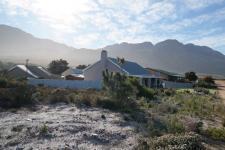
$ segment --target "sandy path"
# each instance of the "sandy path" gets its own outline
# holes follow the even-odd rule
[[[225,81],[223,80],[217,80],[215,81],[218,87],[218,92],[219,96],[223,99],[224,106],[225,104]]]
[[[43,106],[37,111],[33,112],[25,110],[21,110],[15,113],[9,112],[0,112],[0,149],[18,149],[16,148],[25,149],[94,149],[133,149],[137,141],[138,135],[135,131],[135,128],[129,122],[125,122],[122,116],[118,113],[114,113],[106,110],[95,108],[87,108],[81,109],[74,106],[60,105],[58,106]],[[48,128],[48,134],[41,134],[40,130],[45,123]],[[101,116],[104,115],[105,117]]]

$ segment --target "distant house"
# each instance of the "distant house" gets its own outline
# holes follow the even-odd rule
[[[185,77],[184,76],[184,75],[179,74],[166,71],[157,69],[150,68],[146,68],[149,72],[151,74],[158,76],[163,80],[172,81],[183,81]]]
[[[68,69],[64,72],[62,73],[62,77],[67,80],[84,80],[83,70],[81,69],[74,68],[70,68]]]
[[[125,60],[124,59],[120,60],[113,58],[108,57],[107,55],[107,51],[105,50],[104,49],[101,53],[101,59],[92,65],[91,65],[83,70],[84,78],[84,80],[101,80],[103,79],[102,72],[106,70],[106,69],[111,72],[118,72],[125,75],[139,78],[141,84],[146,86],[149,87],[159,87],[160,85],[160,81],[158,76],[152,75],[149,73],[150,72],[138,64],[137,63]]]
[[[40,66],[28,65],[16,65],[14,66],[7,71],[7,75],[12,76],[10,77],[21,78],[28,78],[45,79],[52,79],[57,78],[57,76],[52,74],[49,72],[44,68]]]

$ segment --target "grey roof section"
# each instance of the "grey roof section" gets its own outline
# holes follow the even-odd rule
[[[67,75],[78,74],[83,74],[83,70],[81,69],[74,68],[70,68],[68,69],[62,73],[62,75],[67,76]]]
[[[180,74],[176,73],[163,70],[159,69],[150,68],[146,68],[147,70],[150,69],[154,70],[163,74],[165,74],[170,76],[183,77],[185,76],[182,74]]]
[[[40,66],[28,65],[30,66],[22,65],[15,65],[15,66],[8,70],[8,72],[9,72],[17,68],[24,72],[26,74],[25,76],[34,78],[38,78],[51,79],[58,78],[58,76],[54,75],[49,72],[44,68]]]
[[[44,68],[40,66],[27,66],[28,69],[39,78],[45,78],[46,79],[55,78],[55,76],[49,72]]]
[[[111,61],[121,67],[122,69],[126,71],[131,75],[149,75],[149,72],[144,68],[138,64],[137,63],[125,60],[125,62],[123,64],[119,63],[117,59],[113,58],[109,58]]]

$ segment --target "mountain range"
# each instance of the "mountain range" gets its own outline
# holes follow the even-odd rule
[[[97,49],[84,49],[86,48],[79,49],[68,46],[64,44],[58,43],[51,40],[37,38],[32,35],[21,30],[20,29],[4,25],[0,25],[0,61],[9,61],[19,63],[24,63],[26,59],[29,59],[31,63],[37,64],[46,65],[52,60],[61,58],[65,59],[69,62],[70,66],[75,66],[79,64],[90,64],[100,59],[100,52],[103,48],[108,51],[110,57],[123,57],[127,60],[133,61],[137,62],[145,67],[155,68],[179,73],[183,73],[189,71],[194,71],[200,73],[206,74],[210,74],[225,75],[225,55],[209,47],[205,46],[200,46],[192,44],[184,44],[174,39],[170,39],[154,44],[150,42],[136,43],[128,43],[124,42],[119,44],[115,44],[107,46]]]

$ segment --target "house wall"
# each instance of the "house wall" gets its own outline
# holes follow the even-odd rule
[[[191,83],[185,83],[177,82],[167,81],[163,81],[164,85],[165,83],[165,88],[192,88],[193,86],[193,84]]]
[[[148,69],[150,74],[153,75],[154,75],[163,79],[168,80],[169,79],[168,75],[153,69],[149,69],[151,68]]]
[[[77,89],[100,89],[102,88],[102,84],[101,81],[95,80],[97,81],[83,81],[67,80],[51,79],[35,79],[32,78],[28,79],[28,84],[36,86],[41,85],[49,87],[60,88]]]
[[[85,70],[84,71],[84,78],[85,76],[84,80],[101,80],[103,79],[102,72],[106,70],[107,68],[109,72],[115,72],[124,73],[123,71],[109,60],[108,59],[104,60],[101,59],[101,60],[96,63],[89,68]]]

